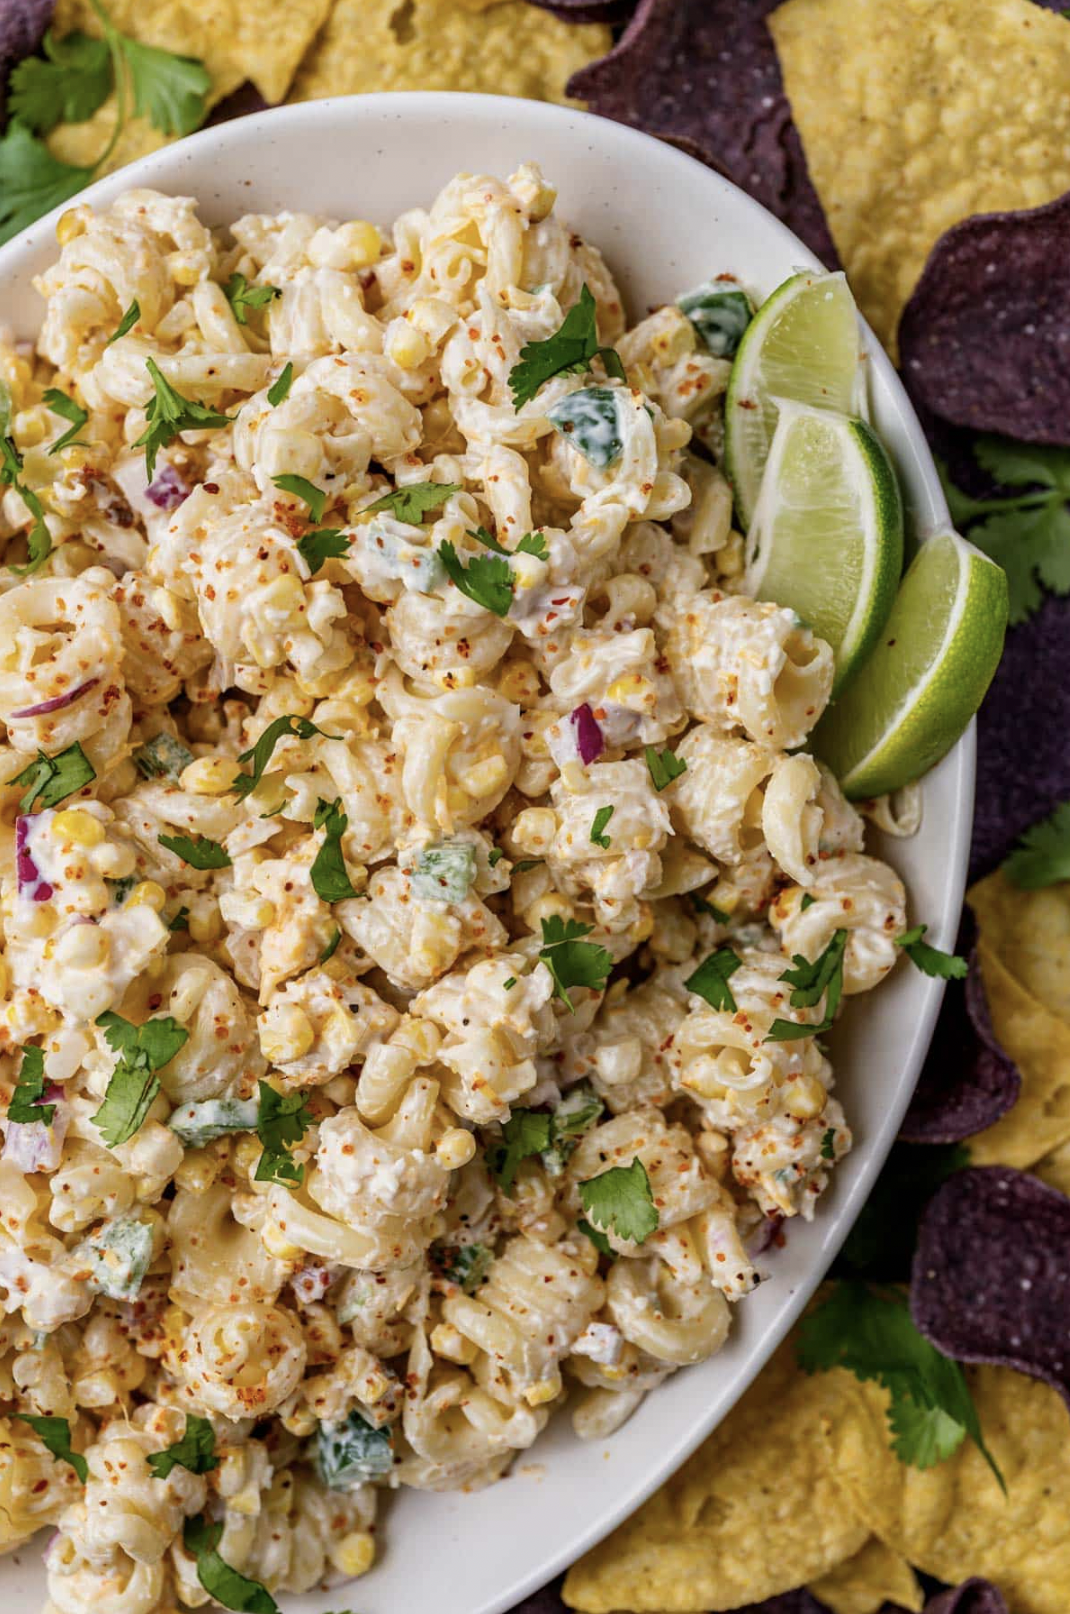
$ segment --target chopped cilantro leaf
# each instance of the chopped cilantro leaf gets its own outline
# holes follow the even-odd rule
[[[477,604],[503,618],[508,614],[513,598],[513,575],[507,560],[497,555],[476,556],[465,567],[452,543],[445,541],[438,546],[437,553],[450,580],[460,591]]]
[[[271,285],[251,286],[244,275],[237,271],[231,275],[224,290],[238,325],[247,325],[248,309],[259,310],[281,295],[280,288]]]
[[[49,456],[55,455],[71,443],[89,418],[88,412],[73,399],[59,389],[49,388],[43,393],[43,402],[48,409],[71,423],[68,430],[61,434],[51,445],[48,450]]]
[[[203,1474],[219,1467],[219,1458],[215,1456],[215,1434],[211,1423],[203,1417],[187,1413],[184,1433],[181,1439],[159,1452],[149,1454],[147,1461],[153,1477],[166,1480],[175,1466],[179,1466],[194,1474]]]
[[[168,135],[185,136],[200,126],[208,112],[206,98],[211,86],[211,77],[201,61],[141,43],[108,27],[109,38],[117,39],[129,72],[135,113],[148,118],[155,128]]]
[[[107,346],[124,336],[134,327],[140,318],[140,306],[138,300],[134,298],[124,312],[118,325],[105,344]]]
[[[39,1122],[47,1126],[53,1122],[56,1105],[40,1103],[45,1091],[46,1083],[42,1050],[36,1046],[31,1045],[21,1048],[22,1059],[15,1088],[8,1106],[7,1117],[9,1121],[21,1124],[31,1124]]]
[[[580,1198],[588,1220],[597,1227],[614,1232],[620,1239],[641,1244],[658,1228],[660,1219],[658,1210],[654,1203],[649,1177],[643,1162],[637,1156],[629,1166],[612,1167],[598,1176],[579,1184]]]
[[[42,42],[44,57],[27,56],[14,67],[9,80],[9,109],[12,117],[37,134],[46,134],[59,122],[78,123],[86,122],[108,97],[113,83],[112,58],[107,42],[74,30],[58,38],[49,29]]]
[[[244,1576],[227,1564],[216,1549],[223,1531],[223,1521],[208,1524],[203,1513],[185,1520],[183,1528],[183,1542],[187,1550],[195,1558],[198,1579],[203,1588],[224,1608],[243,1614],[279,1614],[278,1605],[263,1585]]]
[[[39,749],[36,760],[14,777],[13,783],[26,785],[28,788],[20,800],[18,809],[21,814],[28,814],[35,805],[40,811],[52,808],[96,779],[95,772],[79,743],[75,743],[51,757]]]
[[[691,893],[689,899],[692,907],[696,912],[710,916],[718,924],[728,924],[731,916],[727,913],[697,893]]]
[[[493,847],[488,854],[488,866],[493,869],[502,858],[504,854],[501,848]]]
[[[608,849],[611,844],[611,837],[604,833],[605,829],[613,815],[615,810],[614,805],[600,807],[596,812],[591,828],[589,838],[592,843],[598,845],[604,849]]]
[[[1022,889],[1035,890],[1070,879],[1070,802],[1063,802],[1056,806],[1051,815],[1026,830],[1019,843],[1002,865],[1004,874],[1011,883]]]
[[[962,979],[968,974],[968,961],[960,956],[951,954],[927,944],[923,939],[928,926],[920,924],[896,938],[896,945],[901,948],[921,972],[932,977]]]
[[[686,760],[679,759],[670,749],[663,749],[660,753],[652,746],[646,746],[643,751],[655,790],[659,793],[687,770]]]
[[[247,797],[258,786],[279,740],[285,736],[307,740],[315,736],[331,738],[307,718],[294,714],[285,714],[273,720],[265,729],[253,747],[240,754],[237,760],[241,763],[252,761],[253,769],[251,774],[241,776],[234,782],[233,791],[241,798]]]
[[[342,932],[340,928],[336,927],[332,938],[324,948],[319,957],[319,964],[324,964],[333,956],[339,945],[342,937]]]
[[[819,1024],[801,1024],[781,1018],[774,1019],[765,1041],[783,1041],[798,1040],[831,1030],[843,990],[843,963],[848,937],[847,929],[838,929],[819,957],[811,963],[801,955],[793,955],[793,966],[779,978],[793,987],[790,997],[791,1006],[797,1008],[814,1007],[824,996],[825,1002],[825,1015]]]
[[[439,507],[452,495],[463,491],[462,485],[427,482],[401,485],[364,508],[364,512],[389,511],[402,521],[412,525],[418,524],[426,513]]]
[[[255,1180],[297,1187],[304,1179],[304,1166],[293,1161],[288,1146],[298,1143],[315,1118],[305,1104],[303,1092],[280,1095],[267,1082],[259,1080],[259,1107],[256,1128],[263,1150],[255,1172]]]
[[[614,348],[599,346],[597,331],[597,304],[586,282],[577,303],[569,310],[557,332],[545,339],[525,344],[520,350],[519,361],[510,371],[509,382],[515,409],[519,410],[536,395],[544,383],[557,375],[568,372],[585,373],[596,356],[601,358],[608,374],[622,380],[626,379],[624,367]]]
[[[483,527],[479,526],[475,529],[467,529],[467,534],[498,555],[508,557],[511,553],[520,554],[529,554],[541,560],[549,559],[545,537],[541,531],[533,531],[523,535],[513,552],[507,549]]]
[[[336,798],[332,804],[319,799],[314,816],[314,829],[324,829],[324,838],[310,870],[311,882],[316,893],[324,902],[333,903],[357,896],[345,866],[341,842],[348,825],[348,816],[342,811],[340,798]]]
[[[341,528],[317,528],[306,533],[298,540],[297,547],[309,568],[310,575],[316,575],[328,558],[339,558],[348,552],[351,543]]]
[[[181,906],[173,917],[168,923],[168,929],[172,932],[181,932],[189,930],[189,909],[185,906]]]
[[[541,920],[543,945],[538,956],[549,968],[554,981],[554,995],[560,998],[571,1012],[574,1008],[567,991],[573,987],[585,987],[598,991],[604,987],[614,962],[612,954],[600,945],[582,940],[594,927],[571,920],[563,921],[558,914]]]
[[[103,1103],[92,1118],[107,1145],[113,1148],[128,1140],[141,1127],[160,1088],[156,1073],[174,1057],[188,1040],[189,1032],[170,1016],[154,1017],[137,1027],[110,1010],[97,1017],[96,1024],[104,1030],[105,1040],[119,1056],[109,1079]]]
[[[30,1425],[53,1457],[70,1465],[75,1471],[82,1483],[86,1483],[88,1476],[88,1466],[84,1456],[74,1451],[71,1445],[70,1422],[65,1418],[49,1416],[37,1416],[15,1413],[14,1417]]]
[[[728,983],[729,979],[741,966],[742,961],[731,947],[723,947],[707,957],[683,984],[687,990],[694,992],[701,997],[714,1009],[735,1013],[738,1007]]]
[[[0,142],[0,243],[8,240],[39,217],[70,198],[85,186],[93,176],[93,168],[66,164],[54,157],[46,146],[33,135],[23,122],[13,118]]]
[[[313,522],[319,523],[322,519],[329,495],[303,476],[288,473],[272,477],[272,481],[277,488],[300,499],[308,506]]]
[[[503,990],[507,991],[516,985],[516,977],[508,977],[503,983]]]
[[[166,379],[153,359],[149,358],[145,362],[156,391],[146,407],[146,429],[135,442],[134,447],[146,447],[146,476],[152,479],[159,450],[167,446],[183,431],[226,427],[232,418],[198,401],[187,399],[175,390]]]
[[[835,1160],[835,1151],[834,1147],[836,1134],[834,1128],[829,1128],[824,1132],[820,1147],[820,1158],[827,1160]]]
[[[502,1142],[487,1150],[487,1163],[505,1193],[511,1194],[518,1166],[525,1159],[540,1154],[550,1146],[552,1117],[549,1112],[514,1108],[509,1118],[502,1126]]]
[[[529,859],[520,860],[513,864],[511,870],[511,874],[522,874],[541,865],[544,860],[540,858]]]
[[[281,372],[268,390],[267,395],[268,402],[272,407],[276,407],[285,400],[289,393],[292,384],[294,372],[292,362],[287,361]]]
[[[578,1230],[593,1244],[600,1254],[612,1259],[616,1259],[616,1253],[605,1234],[595,1227],[584,1218],[579,1218],[576,1224]]]
[[[231,858],[221,844],[205,836],[192,837],[184,835],[157,835],[158,842],[190,866],[199,870],[219,869],[231,866]]]

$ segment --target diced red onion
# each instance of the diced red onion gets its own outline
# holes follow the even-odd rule
[[[145,497],[160,510],[170,511],[178,507],[191,494],[191,487],[174,467],[168,463],[145,489]]]
[[[785,1217],[775,1213],[765,1216],[746,1240],[747,1253],[752,1259],[765,1252],[775,1243],[780,1242],[779,1234]]]
[[[585,765],[594,762],[601,755],[605,748],[605,742],[600,728],[589,705],[585,702],[571,712],[569,720],[574,730],[577,748],[581,760]]]
[[[10,716],[11,720],[30,718],[45,715],[66,708],[74,703],[99,682],[99,678],[94,678],[66,693],[29,707],[12,712]]]
[[[18,893],[29,900],[37,902],[49,901],[54,894],[52,885],[41,876],[28,847],[29,833],[31,821],[29,817],[20,815],[16,819],[16,864]]]
[[[63,1088],[51,1083],[38,1103],[56,1104],[52,1122],[8,1123],[2,1157],[24,1172],[50,1171],[58,1168],[69,1120],[69,1108],[63,1101]]]

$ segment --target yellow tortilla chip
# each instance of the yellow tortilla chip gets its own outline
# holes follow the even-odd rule
[[[705,1610],[735,1608],[796,1587],[822,1575],[859,1550],[871,1532],[841,1505],[825,1459],[823,1420],[829,1416],[841,1375],[804,1375],[796,1368],[793,1343],[789,1340],[705,1444],[641,1510],[571,1569],[564,1585],[564,1601],[585,1614],[605,1614],[625,1608],[637,1614],[697,1614]]]
[[[1032,1170],[1044,1182],[1070,1197],[1070,1142],[1064,1144],[1036,1163]]]
[[[116,104],[112,96],[91,119],[75,124],[61,124],[47,136],[48,148],[59,160],[79,166],[93,166],[102,152],[107,148],[115,122]],[[137,117],[127,121],[113,150],[93,176],[101,177],[169,143],[169,138],[153,127],[148,119]]]
[[[860,1550],[828,1574],[810,1584],[809,1590],[835,1614],[879,1614],[886,1603],[919,1614],[924,1605],[925,1595],[913,1570],[905,1557],[873,1536]]]
[[[1028,991],[983,939],[979,946],[979,956],[995,1037],[1021,1070],[1022,1091],[1014,1107],[993,1126],[968,1139],[972,1164],[1006,1164],[1025,1169],[1070,1139],[1070,1027]]]
[[[1016,1614],[1065,1614],[1070,1605],[1070,1530],[1067,1526],[1067,1497],[1070,1493],[1070,1426],[1061,1397],[1047,1385],[1006,1368],[968,1369],[982,1429],[1008,1485],[1005,1496],[977,1448],[967,1440],[951,1458],[924,1471],[899,1463],[887,1442],[886,1392],[839,1371],[827,1429],[829,1459],[845,1508],[859,1516],[876,1536],[922,1571],[954,1585],[972,1575],[992,1579]]]
[[[329,21],[297,78],[290,98],[296,100],[372,91],[421,90],[465,90],[565,101],[565,85],[571,73],[609,50],[612,42],[609,29],[600,25],[571,25],[521,0],[509,0],[477,9],[470,0],[463,6],[449,0],[336,0]]]
[[[949,226],[973,213],[1033,207],[1070,190],[1070,30],[1065,19],[1026,0],[802,0],[788,0],[769,19],[793,113],[835,242],[863,311],[887,346],[893,343],[900,314],[934,242]]]
[[[981,933],[990,947],[1033,996],[1070,1026],[1070,883],[1065,882],[1034,891],[1019,890],[998,871],[973,887],[967,899],[977,918]]]

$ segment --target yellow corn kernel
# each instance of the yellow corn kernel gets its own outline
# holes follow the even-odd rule
[[[525,1401],[532,1407],[543,1405],[555,1399],[562,1391],[562,1382],[559,1372],[555,1374],[528,1387],[523,1393]]]
[[[453,306],[441,299],[433,298],[418,298],[406,312],[405,317],[415,328],[429,338],[432,344],[436,344],[457,321],[457,311]]]
[[[458,786],[449,786],[446,792],[446,810],[451,817],[459,817],[464,815],[472,805],[472,799],[467,792]]]
[[[612,683],[607,690],[607,699],[631,710],[640,711],[656,702],[657,694],[655,686],[650,679],[635,672],[623,675]]]
[[[814,1119],[822,1113],[827,1099],[827,1091],[823,1084],[815,1077],[804,1074],[786,1083],[783,1093],[783,1107],[789,1115],[801,1120]]]
[[[377,227],[368,221],[354,220],[341,225],[335,233],[344,246],[349,258],[350,265],[354,268],[366,267],[377,262],[382,252],[382,237]]]
[[[402,1021],[392,1041],[410,1050],[418,1063],[429,1063],[436,1055],[442,1043],[442,1034],[432,1022],[418,1018],[411,1018]]]
[[[500,789],[507,783],[509,776],[509,766],[503,754],[496,753],[471,765],[460,775],[460,783],[471,796],[477,799],[487,796]]]
[[[83,206],[66,209],[58,220],[55,231],[57,242],[61,247],[85,233],[87,209]]]
[[[640,914],[629,928],[628,933],[629,939],[636,943],[644,941],[650,937],[654,929],[654,914],[650,904],[641,904]]]
[[[554,812],[548,808],[529,808],[520,812],[513,824],[510,837],[511,841],[519,851],[532,856],[541,856],[548,850],[556,834],[557,822]]]
[[[417,369],[428,358],[430,351],[430,345],[426,336],[407,322],[402,321],[390,333],[387,344],[387,356],[402,369],[409,370]]]
[[[4,959],[0,958],[0,997],[5,997],[10,987],[11,981],[11,976],[10,971]]]
[[[224,1164],[224,1158],[206,1148],[203,1149],[187,1149],[174,1174],[174,1181],[177,1187],[185,1188],[194,1193],[202,1193],[212,1186],[220,1174]]]
[[[475,1361],[478,1351],[477,1345],[460,1333],[452,1324],[440,1323],[431,1331],[430,1342],[432,1351],[438,1356],[463,1365],[469,1365]]]
[[[530,705],[538,698],[540,682],[538,673],[532,665],[523,661],[508,661],[503,663],[499,673],[498,682],[499,691],[505,699],[523,706]]]
[[[20,448],[24,449],[36,446],[44,441],[48,430],[42,411],[22,410],[15,416],[10,429]]]
[[[290,574],[280,576],[264,587],[260,595],[260,605],[263,610],[287,615],[301,611],[305,602],[303,587],[299,579]]]
[[[539,222],[545,219],[553,209],[557,198],[557,191],[553,185],[544,182],[534,189],[527,207],[528,217],[531,222]]]
[[[195,794],[205,796],[217,796],[229,792],[242,772],[241,768],[233,759],[226,757],[199,757],[187,765],[180,774],[179,781],[181,788]]]
[[[55,944],[53,957],[58,964],[75,969],[95,969],[103,967],[109,960],[110,948],[109,935],[98,926],[85,924],[74,926],[62,935]]]
[[[562,781],[567,789],[574,793],[583,789],[587,781],[586,771],[582,763],[577,760],[570,760],[563,764],[560,771]]]
[[[101,844],[105,838],[104,825],[93,815],[77,808],[70,808],[57,813],[51,827],[53,835],[62,840],[81,847],[90,848]]]
[[[262,1241],[267,1252],[278,1259],[292,1261],[301,1258],[303,1254],[302,1250],[286,1238],[285,1233],[273,1219],[269,1217],[263,1223],[261,1233]]]
[[[568,900],[556,891],[551,891],[536,899],[525,911],[524,918],[533,930],[537,930],[543,920],[556,916],[565,919],[573,917],[573,909]]]
[[[690,1063],[681,1076],[681,1085],[701,1098],[711,1101],[720,1101],[724,1099],[727,1091],[712,1060],[701,1059]]]
[[[219,939],[223,932],[223,922],[217,904],[214,900],[208,903],[199,904],[191,909],[188,919],[189,933],[192,940],[203,946],[209,945]]]
[[[470,666],[463,666],[457,668],[440,670],[433,674],[434,681],[442,690],[447,691],[474,687],[478,680],[476,669]]]
[[[299,1059],[309,1052],[315,1041],[316,1034],[310,1019],[299,1006],[292,1003],[280,1002],[271,1006],[259,1022],[259,1039],[261,1051],[269,1061],[276,1064]]]
[[[158,914],[166,903],[166,893],[163,887],[156,881],[149,880],[140,882],[132,888],[124,905],[130,907],[141,905],[151,906]]]
[[[369,1572],[375,1560],[375,1539],[369,1532],[355,1531],[348,1534],[328,1550],[328,1555],[334,1567],[346,1578],[357,1578]]]
[[[203,278],[201,264],[193,257],[185,258],[178,254],[172,254],[169,259],[168,266],[172,278],[176,284],[185,287],[191,287],[195,285]]]
[[[451,1128],[444,1133],[436,1146],[435,1152],[437,1161],[447,1170],[458,1169],[466,1164],[473,1158],[476,1151],[476,1143],[472,1134],[463,1128]]]

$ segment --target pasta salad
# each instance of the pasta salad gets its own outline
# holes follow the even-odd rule
[[[82,1614],[109,1598],[127,1614],[206,1605],[273,1610],[275,1595],[358,1576],[373,1564],[379,1489],[477,1487],[501,1475],[565,1399],[579,1436],[604,1438],[670,1373],[716,1353],[781,1221],[809,1216],[851,1137],[821,1040],[844,998],[876,987],[908,934],[901,880],[864,849],[863,818],[805,746],[833,686],[832,651],[788,610],[742,594],[743,547],[719,459],[730,358],[753,311],[744,287],[720,275],[631,326],[601,253],[554,214],[554,189],[527,163],[506,181],[463,174],[389,230],[288,212],[208,229],[191,199],[134,189],[102,213],[78,204],[59,220],[59,257],[36,282],[46,308],[38,341],[0,343],[2,927],[0,1237],[0,1547],[12,1549],[47,1524],[50,1614]]]

